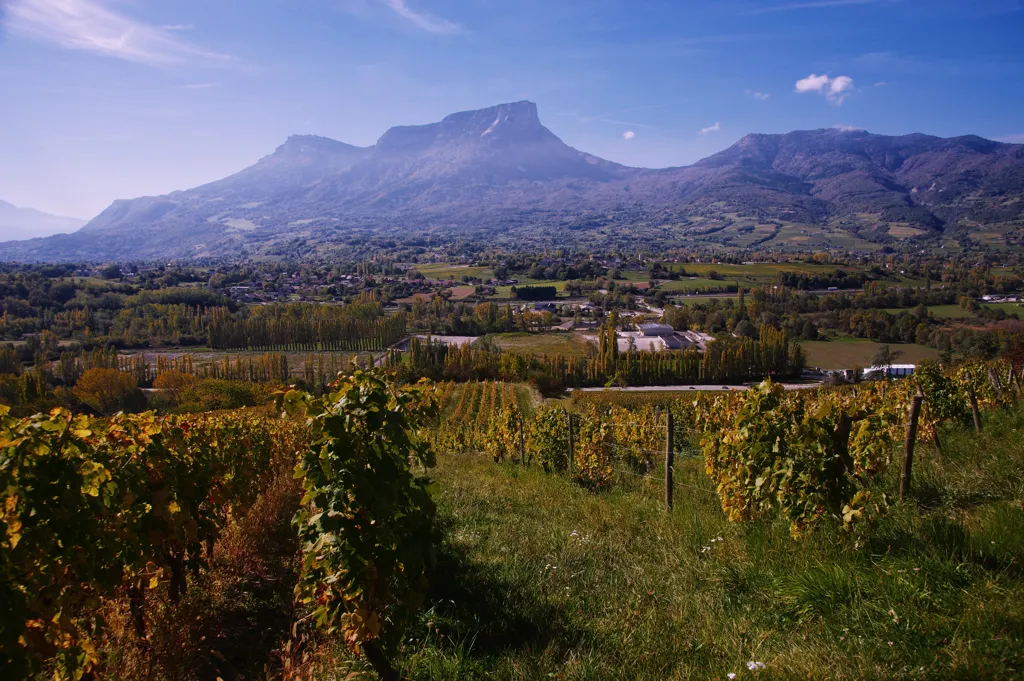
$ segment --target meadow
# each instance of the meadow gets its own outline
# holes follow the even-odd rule
[[[882,344],[868,340],[849,338],[839,338],[828,341],[801,341],[800,344],[807,356],[807,366],[830,370],[840,369],[865,368],[871,366],[872,357]],[[897,361],[899,363],[917,364],[923,361],[939,359],[938,350],[915,344],[890,344],[890,348],[901,353]]]
[[[569,356],[586,356],[594,352],[595,346],[574,333],[505,333],[488,336],[501,350],[515,352],[541,354],[557,354]]]

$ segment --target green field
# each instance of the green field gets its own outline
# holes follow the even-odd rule
[[[524,353],[547,354],[556,354],[580,356],[587,356],[592,350],[593,344],[580,338],[577,333],[519,333],[497,334],[489,336],[500,349],[508,351]]]
[[[409,267],[418,271],[423,274],[426,278],[431,279],[446,280],[451,279],[460,280],[464,276],[477,277],[485,279],[493,277],[493,273],[489,268],[472,266],[456,265],[445,263],[428,263],[426,264],[410,264]]]
[[[928,310],[931,315],[938,319],[965,319],[972,318],[974,314],[962,308],[957,304],[952,304],[948,305],[929,306]],[[898,314],[906,312],[911,312],[913,308],[887,308],[882,311],[892,314]]]
[[[964,309],[957,304],[929,306],[928,310],[931,315],[938,319],[971,319],[977,316],[973,313]],[[1024,306],[1018,303],[982,303],[980,307],[992,310],[1000,309],[1004,311],[1008,314],[1016,314],[1024,316]],[[888,308],[883,311],[893,314],[910,311],[910,309],[898,308]]]
[[[800,343],[807,355],[807,366],[829,370],[863,368],[871,366],[871,359],[881,344],[872,341],[857,339],[841,339],[829,341],[804,341]],[[891,349],[902,353],[897,362],[914,364],[927,360],[936,360],[939,355],[937,350],[914,344],[890,344]]]
[[[557,280],[537,280],[526,278],[520,278],[516,287],[531,286],[554,286],[558,296],[565,296],[565,282]],[[512,298],[512,286],[501,286],[496,288],[496,293],[493,298],[505,299]]]

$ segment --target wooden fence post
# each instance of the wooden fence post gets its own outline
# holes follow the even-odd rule
[[[903,466],[900,484],[900,500],[903,501],[911,486],[913,456],[917,433],[918,421],[923,401],[923,395],[919,390],[912,400],[907,428]]]
[[[1002,386],[998,376],[994,369],[990,367],[988,370],[988,374],[991,382],[995,390],[997,398],[1001,406],[1003,405],[1004,401]]]
[[[982,430],[982,422],[976,394],[973,385],[969,381],[968,386],[968,394],[974,422],[975,429],[977,434],[981,434]]]
[[[666,437],[665,470],[665,501],[668,512],[673,509],[674,445],[673,418],[671,410],[667,408],[666,413]]]
[[[569,446],[568,469],[570,476],[573,472],[574,466],[574,448],[575,450],[573,421],[572,414],[566,410],[566,416],[568,420],[568,442]]]
[[[938,432],[938,421],[932,417],[928,404],[925,401],[923,408],[926,420],[931,423],[931,427],[933,444],[939,455],[941,458],[942,450],[941,443]]]
[[[523,419],[520,414],[518,421],[519,439],[519,446],[521,458],[521,463],[524,467],[526,464],[526,458],[525,451],[524,438]]]

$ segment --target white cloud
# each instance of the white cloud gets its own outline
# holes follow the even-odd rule
[[[184,84],[177,86],[177,89],[186,90],[202,90],[215,88],[220,86],[220,82],[206,82],[202,83],[194,83]]]
[[[753,10],[750,14],[760,14],[808,9],[816,9],[854,5],[876,4],[887,0],[807,0],[800,2],[795,2],[780,4],[770,5]]]
[[[91,52],[134,62],[153,65],[165,65],[196,60],[219,62],[231,61],[230,57],[212,52],[180,40],[166,29],[146,24],[107,8],[98,0],[15,0],[7,5],[7,28],[15,34],[68,49]]]
[[[824,95],[829,102],[839,106],[852,92],[854,88],[854,80],[848,76],[838,76],[832,79],[826,74],[819,75],[811,73],[808,77],[798,80],[795,85],[796,92],[802,94],[814,92]]]
[[[700,134],[706,134],[718,132],[721,130],[720,122],[716,122],[711,126],[700,129]]]
[[[840,124],[832,126],[832,129],[837,130],[843,132],[860,132],[864,129],[853,126]]]
[[[458,33],[463,29],[460,25],[446,19],[433,16],[427,13],[415,10],[408,6],[406,0],[378,0],[401,17],[409,21],[424,31],[437,34],[453,34]]]
[[[879,81],[874,84],[875,87],[885,87],[889,84],[888,83],[884,81]]]
[[[752,97],[760,101],[764,101],[770,98],[770,95],[771,94],[757,91],[748,90],[745,91],[747,95]]]
[[[800,93],[815,92],[822,92],[828,85],[831,79],[826,75],[820,75],[813,74],[803,79],[797,81],[795,85],[796,91]]]
[[[162,29],[168,31],[190,31],[194,29],[194,25],[188,24],[171,24],[161,26]]]
[[[623,138],[626,140],[630,140],[634,139],[635,135],[635,131],[630,130],[623,132]]]
[[[1017,133],[1015,134],[1010,134],[997,138],[997,141],[1014,144],[1024,144],[1024,133]]]

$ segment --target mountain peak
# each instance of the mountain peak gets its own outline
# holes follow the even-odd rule
[[[275,154],[288,153],[297,153],[301,154],[322,152],[335,153],[362,149],[333,139],[315,135],[290,135],[285,142],[276,149]]]
[[[476,110],[453,113],[437,123],[415,126],[398,126],[390,129],[378,140],[377,149],[388,152],[404,152],[424,149],[436,145],[448,145],[464,143],[518,143],[557,140],[556,136],[544,127],[540,122],[537,105],[529,101],[518,101]]]

